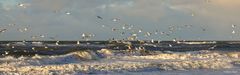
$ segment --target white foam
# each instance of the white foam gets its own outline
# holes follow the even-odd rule
[[[70,53],[70,54],[55,56],[41,56],[37,55],[33,57],[22,57],[16,58],[9,56],[2,58],[0,58],[0,67],[4,67],[4,69],[0,69],[0,71],[4,72],[6,74],[16,73],[25,74],[50,74],[54,72],[54,73],[59,74],[74,74],[91,73],[114,72],[126,72],[124,71],[130,72],[137,71],[158,70],[192,70],[207,69],[211,69],[215,70],[232,68],[233,66],[232,62],[239,61],[240,61],[237,56],[240,54],[240,53],[233,52],[235,53],[224,54],[213,52],[206,53],[200,54],[191,54],[187,53],[177,54],[168,54],[160,53],[152,55],[144,55],[144,56],[127,53],[128,52],[124,50],[122,51],[114,51],[106,49],[104,49],[97,51],[93,51],[89,50]],[[105,55],[108,57],[101,57],[101,55]]]

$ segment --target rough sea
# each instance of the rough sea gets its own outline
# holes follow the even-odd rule
[[[17,75],[27,74],[42,75],[64,75],[62,74],[79,75],[91,74],[98,75],[145,75],[147,74],[152,75],[227,75],[240,75],[240,42],[236,41],[1,41],[0,44],[0,74]]]

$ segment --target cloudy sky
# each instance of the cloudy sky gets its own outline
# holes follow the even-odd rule
[[[177,39],[190,40],[236,40],[240,39],[240,9],[239,11],[240,4],[240,0],[0,0],[0,30],[7,29],[6,31],[0,33],[0,40],[32,40],[36,39],[45,40],[50,40],[53,38],[60,40],[82,40],[81,37],[83,33],[90,34],[96,35],[90,39],[97,40],[106,40],[110,38],[124,39],[133,35],[133,34],[137,34],[138,39],[171,40],[175,38]],[[144,36],[149,33],[153,34],[149,36]],[[140,29],[143,32],[139,32]],[[128,29],[122,27],[124,26]]]

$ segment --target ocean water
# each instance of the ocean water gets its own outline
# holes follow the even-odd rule
[[[31,74],[44,75],[48,74],[52,75],[67,74],[80,75],[84,74],[107,75],[105,74],[112,75],[147,75],[145,74],[157,75],[161,74],[166,75],[224,75],[240,75],[240,53],[238,50],[238,42],[216,42],[212,41],[204,42],[203,41],[199,42],[155,42],[157,43],[151,42],[140,43],[136,42],[123,42],[119,43],[115,42],[81,42],[81,44],[76,44],[76,42],[58,42],[58,45],[55,41],[47,42],[13,42],[1,42],[1,52],[2,54],[0,60],[0,74]],[[128,46],[132,46],[129,49]],[[171,46],[168,45],[171,44]]]

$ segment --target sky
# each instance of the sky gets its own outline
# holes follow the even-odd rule
[[[126,39],[133,36],[137,37],[137,39],[150,40],[148,39],[161,40],[170,40],[174,39],[185,40],[240,40],[240,9],[239,11],[240,4],[240,0],[0,0],[0,36],[0,40],[85,40],[82,38],[83,34],[88,37],[92,40],[107,40],[112,38],[119,39]],[[7,30],[1,31],[3,29]]]

